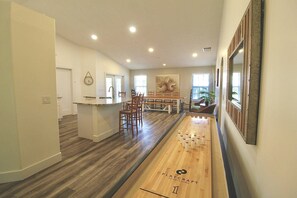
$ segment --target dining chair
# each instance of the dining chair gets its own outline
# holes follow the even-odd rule
[[[149,103],[151,103],[146,105],[150,107],[148,108],[153,108],[154,110],[155,106],[155,103],[154,105],[155,100],[153,99],[149,99],[149,98],[145,100]],[[155,96],[155,92],[153,91],[148,91],[148,92],[147,96],[150,97],[154,97]]]
[[[144,98],[144,94],[139,94],[139,99],[138,108],[137,108],[138,110],[137,115],[139,123],[139,125],[140,123],[142,127],[143,125],[143,112]]]
[[[148,91],[148,94],[146,95],[150,96],[154,96],[155,95],[154,91]]]
[[[160,98],[163,97],[163,93],[157,92],[156,92],[155,96],[156,94],[155,104],[156,102],[155,107],[155,109],[161,109],[165,107],[162,105],[163,101],[164,100]]]
[[[131,89],[131,98],[135,96],[136,96],[136,92],[135,89]]]
[[[172,106],[173,104],[172,100],[170,98],[172,97],[172,93],[170,91],[169,93],[165,93],[162,95],[166,98],[163,100],[164,106],[164,107],[169,105]]]

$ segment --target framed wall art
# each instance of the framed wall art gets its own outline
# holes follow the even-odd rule
[[[166,93],[179,92],[179,75],[177,74],[170,74],[166,75],[157,75],[156,78],[156,93]]]

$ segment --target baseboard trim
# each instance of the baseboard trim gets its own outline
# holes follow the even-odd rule
[[[62,160],[62,156],[60,151],[59,153],[56,154],[38,162],[31,165],[23,169],[10,171],[4,172],[0,172],[0,183],[5,183],[9,182],[18,181],[25,179],[33,175],[38,172],[47,168],[56,163],[61,161]]]
[[[102,133],[102,132],[99,134],[93,135],[93,141],[95,142],[99,142],[113,135],[118,132],[118,128],[115,128],[108,130]]]

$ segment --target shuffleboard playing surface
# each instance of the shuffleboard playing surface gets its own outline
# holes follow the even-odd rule
[[[129,196],[140,198],[153,197],[202,197],[212,197],[212,185],[211,154],[211,129],[210,125],[215,119],[211,117],[192,117],[188,114],[175,129],[171,134],[169,138],[159,151],[157,155],[146,169],[143,177],[137,186]],[[185,141],[190,142],[186,148],[183,144]]]

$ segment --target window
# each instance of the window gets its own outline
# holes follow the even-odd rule
[[[201,97],[202,95],[199,93],[202,91],[209,91],[209,74],[193,74],[193,78],[192,93],[193,94],[192,97],[193,99],[197,99]]]
[[[147,92],[147,76],[145,75],[137,75],[135,76],[134,77],[134,85],[136,93],[144,93],[145,96]]]
[[[113,78],[111,76],[107,76],[106,79],[106,97],[112,97],[112,90],[109,90],[112,85],[113,87]]]
[[[115,76],[115,93],[117,94],[122,91],[122,77],[120,76]]]
[[[235,100],[239,103],[240,103],[240,95],[241,97],[240,88],[241,88],[240,85],[240,74],[239,72],[235,72],[234,74],[233,72],[232,79],[232,99]]]

